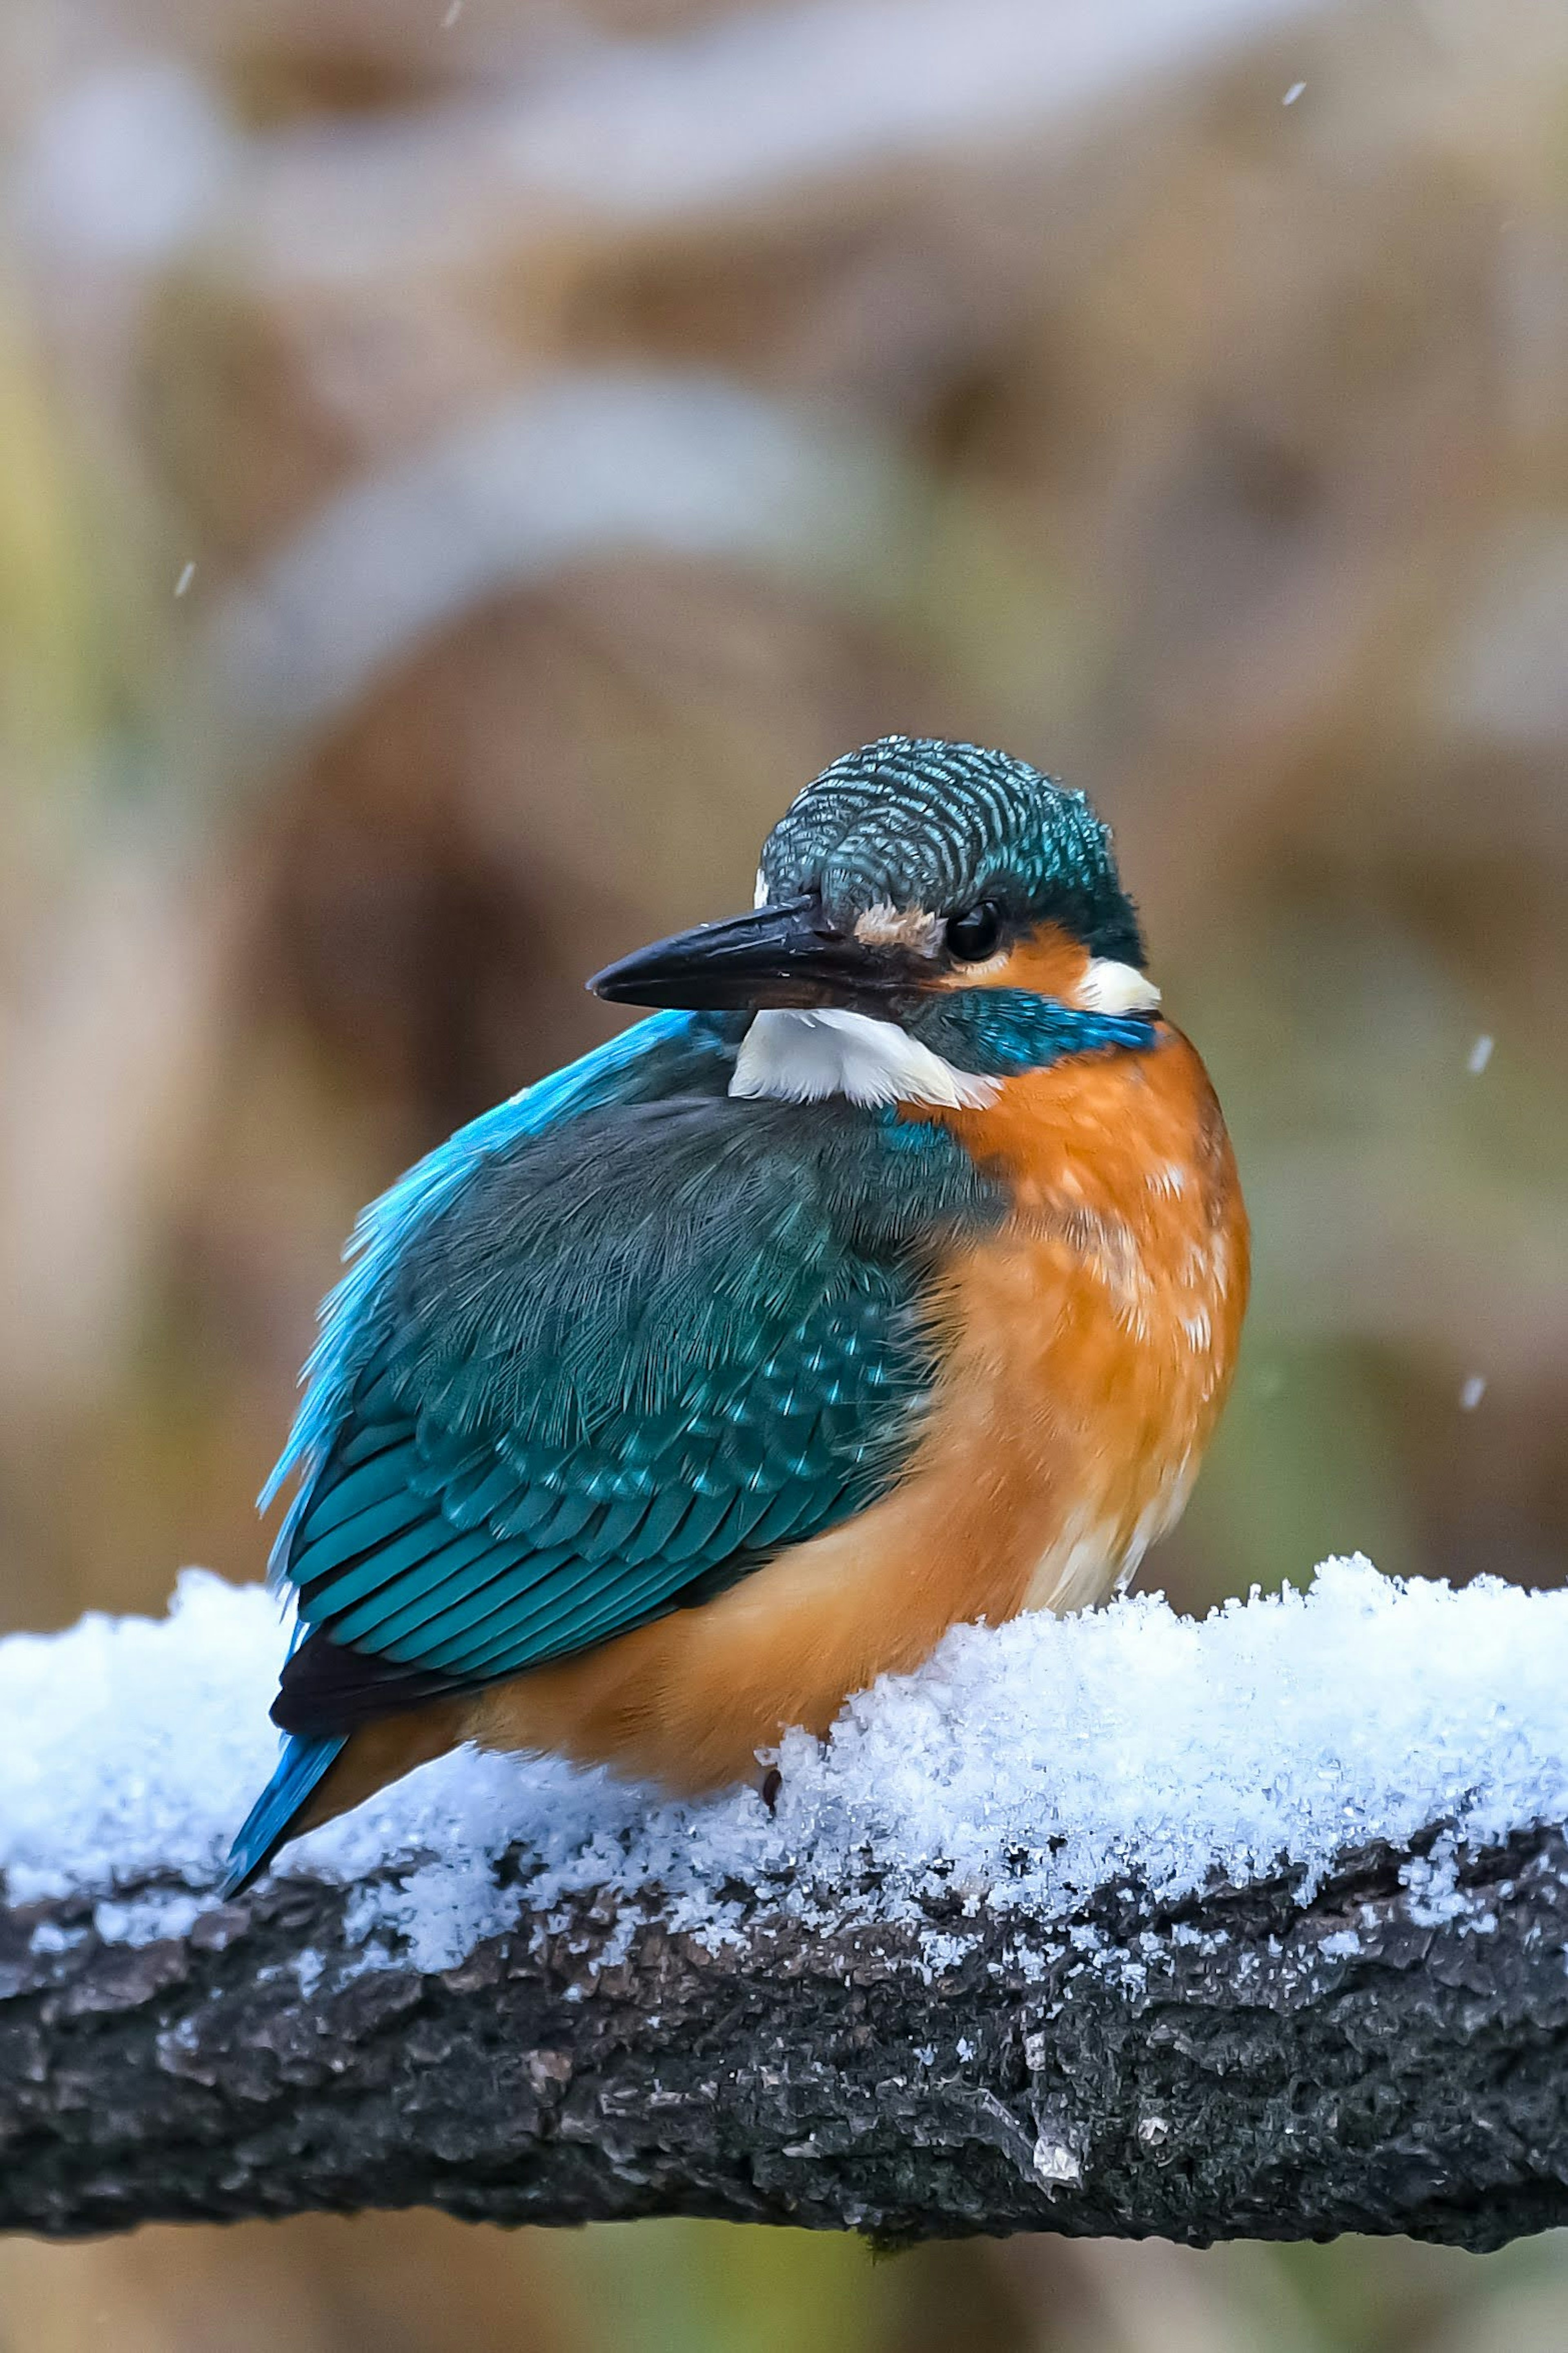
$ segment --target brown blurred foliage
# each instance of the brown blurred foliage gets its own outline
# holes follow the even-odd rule
[[[582,976],[645,936],[746,903],[758,840],[796,786],[835,753],[889,728],[998,741],[1087,786],[1114,821],[1171,1006],[1203,1044],[1233,1120],[1258,1235],[1258,1288],[1240,1390],[1186,1525],[1150,1573],[1191,1607],[1361,1546],[1389,1570],[1558,1580],[1568,1511],[1568,23],[1558,0],[822,0],[752,17],[719,0],[15,0],[0,26],[0,937],[1,1626],[63,1624],[87,1607],[157,1608],[182,1560],[252,1577],[264,1551],[249,1503],[280,1440],[313,1309],[358,1204],[458,1121],[605,1033]],[[560,2242],[470,2232],[424,2216],[0,2252],[2,2353],[146,2348],[790,2348],[1556,2345],[1567,2326],[1563,2259],[1548,2243],[1481,2264],[1407,2250],[952,2249],[872,2271],[857,2247],[679,2223]]]

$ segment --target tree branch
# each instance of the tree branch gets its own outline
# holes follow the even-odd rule
[[[1479,2249],[1568,2220],[1568,1848],[1555,1828],[1458,1858],[1458,1895],[1423,1905],[1421,1852],[1364,1851],[1303,1905],[1284,1879],[1166,1906],[1108,1887],[1070,1921],[1035,1925],[1022,1958],[1017,1915],[997,1913],[826,1934],[756,1898],[736,1939],[716,1951],[610,1894],[520,1925],[440,1975],[367,1962],[344,1928],[353,1890],[286,1878],[197,1918],[186,1936],[136,1947],[103,1941],[90,1896],[0,1911],[0,2226],[63,2235],[146,2222],[430,2203],[470,2219],[560,2223],[678,2213],[865,2231],[896,2240],[1028,2229],[1186,2240],[1400,2232]],[[943,1929],[942,1966],[931,1968],[930,1926]]]

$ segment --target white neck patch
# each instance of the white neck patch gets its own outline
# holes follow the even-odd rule
[[[756,1013],[741,1044],[728,1092],[731,1097],[805,1102],[838,1095],[859,1104],[921,1103],[950,1108],[984,1108],[994,1101],[1001,1082],[995,1079],[962,1071],[897,1025],[837,1008],[808,1010],[770,1008]]]
[[[1151,1011],[1161,1003],[1161,989],[1134,966],[1114,959],[1094,958],[1089,961],[1077,991],[1077,1001],[1083,1009],[1112,1016]]]

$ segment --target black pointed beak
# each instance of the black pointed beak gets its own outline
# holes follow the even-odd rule
[[[849,1006],[869,998],[865,1009],[886,1010],[889,995],[914,980],[909,952],[868,944],[826,923],[818,900],[805,897],[692,929],[651,944],[607,966],[588,983],[590,990],[610,1002],[697,1010]]]

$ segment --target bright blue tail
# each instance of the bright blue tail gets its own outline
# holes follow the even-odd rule
[[[287,1738],[276,1770],[237,1833],[229,1851],[227,1869],[218,1893],[225,1900],[242,1892],[266,1867],[275,1852],[289,1835],[294,1819],[346,1745],[346,1736],[310,1739],[291,1736]]]

